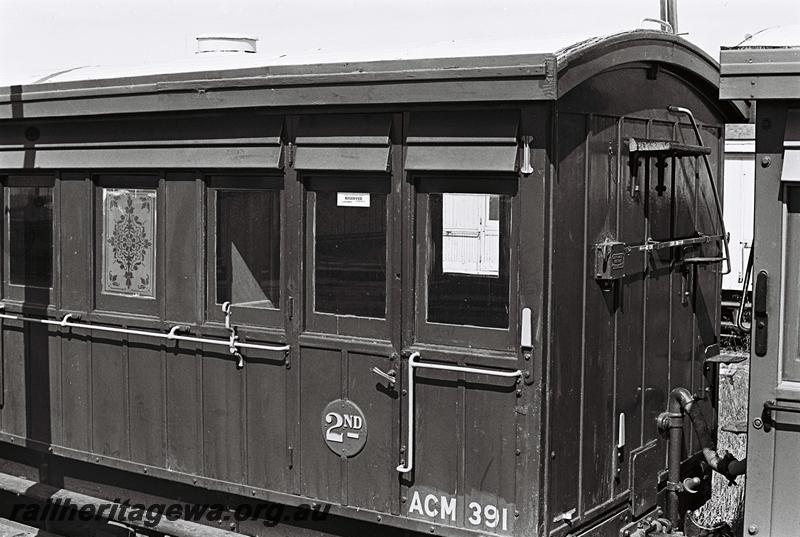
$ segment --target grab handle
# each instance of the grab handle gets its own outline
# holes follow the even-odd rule
[[[415,425],[414,421],[415,385],[415,369],[428,369],[485,375],[508,378],[520,378],[524,373],[520,370],[508,371],[434,363],[426,363],[418,361],[420,357],[420,352],[412,352],[408,358],[408,390],[407,413],[407,456],[405,461],[396,468],[399,473],[407,473],[413,471],[414,459],[414,437]]]

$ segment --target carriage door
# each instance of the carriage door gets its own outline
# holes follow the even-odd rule
[[[395,237],[399,210],[393,193],[389,143],[392,116],[380,114],[317,114],[297,117],[295,169],[302,183],[305,209],[304,302],[304,326],[299,338],[299,373],[300,475],[299,490],[302,496],[382,513],[397,511],[399,489],[396,471],[399,410],[399,395],[393,374],[399,349],[393,327],[399,323],[399,302],[392,291],[398,284],[399,240]]]
[[[515,531],[518,481],[517,390],[522,384],[519,355],[519,320],[516,233],[513,223],[519,216],[518,177],[515,171],[517,116],[503,112],[420,113],[409,116],[405,169],[413,190],[413,201],[407,215],[413,215],[413,248],[403,251],[414,260],[414,284],[403,289],[410,299],[405,310],[404,357],[401,373],[405,395],[402,402],[401,463],[397,469],[401,476],[401,515],[423,521],[491,533],[508,534]]]
[[[745,525],[751,535],[756,528],[759,535],[800,535],[800,512],[797,508],[797,487],[800,482],[800,109],[788,110],[779,104],[759,102],[757,129],[755,232],[754,245],[753,325],[752,331]],[[783,121],[785,112],[786,125],[784,130]]]

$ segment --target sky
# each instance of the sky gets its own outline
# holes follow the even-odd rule
[[[0,0],[0,82],[26,82],[45,74],[80,66],[113,65],[138,65],[189,59],[195,55],[197,35],[212,32],[248,33],[258,38],[258,57],[268,65],[272,57],[297,58],[299,63],[310,57],[322,61],[474,55],[529,52],[549,52],[586,38],[641,27],[656,27],[641,19],[659,16],[659,0],[557,0],[201,0]],[[717,60],[720,46],[731,46],[762,29],[791,23],[800,25],[800,0],[678,0],[678,30]]]

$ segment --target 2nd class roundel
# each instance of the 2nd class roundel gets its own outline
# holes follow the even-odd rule
[[[153,298],[155,294],[155,233],[156,211],[156,191],[139,189],[103,189],[103,232],[102,236],[103,258],[103,292],[109,294],[117,294],[147,298]]]

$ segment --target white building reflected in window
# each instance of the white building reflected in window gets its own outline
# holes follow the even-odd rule
[[[499,276],[500,228],[500,195],[489,194],[444,193],[442,201],[443,208],[442,235],[442,269],[444,273],[475,275],[495,277]]]

